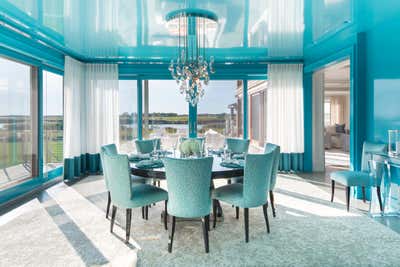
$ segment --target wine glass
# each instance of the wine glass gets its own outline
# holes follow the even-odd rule
[[[158,159],[157,147],[158,145],[158,140],[155,136],[155,139],[154,137],[152,141],[153,145],[153,150],[152,152],[155,159]]]

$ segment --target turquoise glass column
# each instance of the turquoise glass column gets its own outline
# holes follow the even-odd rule
[[[142,140],[142,135],[143,135],[142,131],[143,127],[143,111],[142,107],[143,99],[142,101],[143,95],[143,91],[142,84],[143,84],[141,79],[138,79],[137,82],[137,117],[138,115],[137,122],[137,135],[139,140]]]
[[[189,137],[192,138],[196,138],[197,136],[197,104],[196,106],[192,106],[189,102],[188,107],[189,105]]]
[[[247,80],[243,80],[243,139],[248,139],[248,82]]]

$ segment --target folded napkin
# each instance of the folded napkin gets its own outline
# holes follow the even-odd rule
[[[245,159],[245,155],[243,154],[235,154],[231,157],[234,159],[243,160]]]
[[[150,158],[149,154],[132,154],[128,156],[128,160],[131,162],[138,162],[144,160],[149,160]]]
[[[223,154],[224,153],[223,149],[219,149],[217,150],[212,150],[210,151],[212,155],[213,154],[219,156]]]
[[[173,152],[166,150],[159,150],[157,153],[160,155],[164,156],[173,154]]]
[[[144,169],[148,169],[161,168],[165,166],[161,160],[156,160],[152,159],[150,160],[143,160],[137,163],[136,166],[137,168]]]
[[[222,167],[231,168],[243,168],[244,166],[244,161],[242,160],[237,160],[233,159],[231,160],[225,160],[220,163],[220,164]]]

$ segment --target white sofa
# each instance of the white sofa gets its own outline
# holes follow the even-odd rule
[[[326,126],[324,130],[324,139],[325,149],[333,149],[331,148],[341,149],[346,152],[350,151],[349,150],[349,143],[350,139],[349,130],[346,130],[346,133],[338,133],[336,132],[336,128],[335,124],[330,126]]]

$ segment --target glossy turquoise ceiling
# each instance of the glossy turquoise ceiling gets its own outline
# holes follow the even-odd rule
[[[155,61],[166,62],[176,55],[176,45],[177,41],[165,19],[166,14],[174,10],[187,7],[199,8],[213,11],[219,18],[218,24],[210,28],[209,35],[210,52],[216,57],[217,62],[260,61],[268,60],[268,41],[266,37],[267,12],[267,0],[205,0],[199,1],[189,0],[185,1],[173,0],[30,0],[1,0],[0,4],[1,18],[14,28],[33,34],[36,39],[48,43],[77,57],[85,58],[89,60],[112,60]]]

